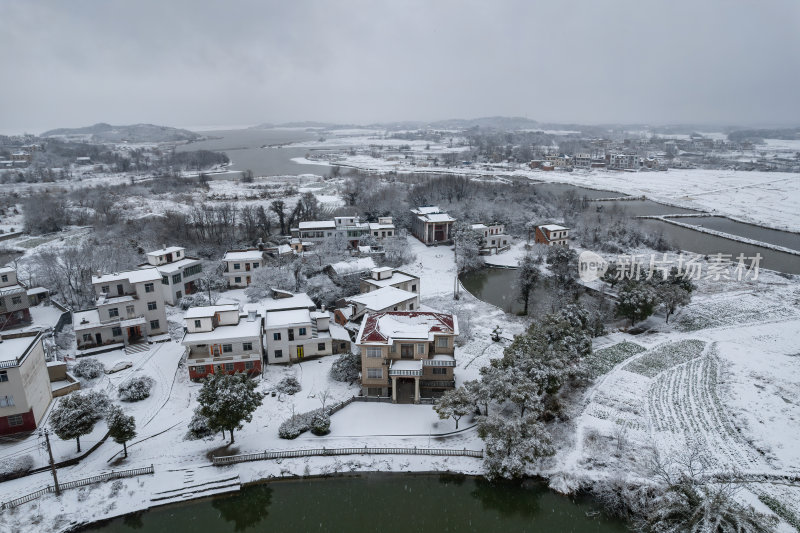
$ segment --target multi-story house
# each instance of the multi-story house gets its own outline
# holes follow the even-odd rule
[[[156,267],[91,277],[96,296],[96,308],[73,312],[73,326],[79,351],[113,345],[121,345],[130,351],[140,351],[145,349],[145,343],[155,340],[161,340],[168,332],[164,295],[161,285],[162,276]]]
[[[576,154],[573,159],[573,164],[574,168],[579,169],[590,169],[592,166],[592,156],[589,154],[582,153],[580,154]]]
[[[552,224],[548,224],[544,225],[539,225],[535,227],[535,243],[539,244],[568,246],[569,234],[569,229],[560,225]]]
[[[362,364],[362,393],[366,396],[391,396],[393,402],[410,403],[419,403],[421,398],[434,398],[455,387],[454,375],[455,359],[454,355],[455,339],[459,332],[457,316],[445,313],[405,311],[369,314],[364,318],[355,341],[361,350]]]
[[[224,268],[224,274],[230,288],[241,288],[249,286],[252,280],[253,271],[264,266],[264,252],[257,249],[248,249],[246,250],[235,250],[226,252],[223,258]]]
[[[29,309],[30,303],[26,288],[18,282],[16,270],[10,267],[2,267],[0,270],[0,331],[8,329],[15,326],[28,324],[32,321]]]
[[[377,223],[369,223],[370,234],[374,237],[380,239],[388,237],[394,237],[396,230],[392,217],[378,217]]]
[[[377,268],[371,268],[369,276],[363,277],[360,281],[359,293],[366,293],[377,290],[384,287],[392,287],[420,295],[420,278],[389,267],[379,267]]]
[[[182,343],[188,350],[187,362],[190,379],[197,380],[217,372],[233,373],[240,372],[252,375],[261,373],[262,368],[263,350],[262,338],[263,330],[262,318],[254,311],[241,316],[238,304],[196,307],[188,309],[185,315],[185,333]]]
[[[161,281],[165,302],[170,305],[174,306],[178,304],[183,296],[192,294],[197,291],[196,283],[202,273],[202,265],[199,259],[186,256],[185,248],[181,247],[166,247],[146,254],[148,262],[140,266],[140,268],[149,268],[155,266],[162,275]]]
[[[624,153],[613,153],[608,155],[608,168],[614,170],[634,170],[640,168],[640,157],[634,152],[626,152]]]
[[[312,221],[300,222],[297,228],[291,228],[292,237],[301,242],[319,243],[331,239],[337,239],[347,243],[350,248],[356,249],[364,236],[369,235],[379,239],[394,236],[396,230],[391,217],[380,217],[376,223],[363,222],[358,216],[337,216],[333,220],[323,221]]]
[[[52,393],[43,344],[43,332],[32,332],[0,337],[0,435],[4,435],[36,429],[52,400]]]
[[[476,231],[481,236],[481,241],[479,253],[483,255],[489,255],[496,254],[509,249],[511,241],[511,237],[505,233],[505,224],[495,223],[488,225],[481,223],[471,225],[472,230]]]
[[[456,220],[446,213],[442,212],[439,206],[424,206],[411,209],[413,215],[412,222],[412,233],[422,242],[427,245],[430,245],[449,242],[452,237],[453,225]]]
[[[348,322],[358,322],[367,313],[378,313],[388,311],[411,311],[419,309],[419,294],[393,287],[387,286],[368,292],[345,298],[346,306],[335,311],[336,322],[343,326]]]
[[[279,310],[267,311],[264,322],[265,342],[267,353],[267,362],[271,364],[296,362],[310,358],[333,354],[334,340],[330,332],[329,324],[330,318],[328,312],[310,311],[306,308]]]

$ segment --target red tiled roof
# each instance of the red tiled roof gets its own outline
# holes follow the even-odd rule
[[[428,312],[410,312],[393,311],[369,315],[366,319],[363,329],[363,333],[361,337],[361,342],[383,342],[388,340],[388,337],[381,332],[379,328],[379,319],[385,316],[402,316],[410,318],[424,317],[427,318],[433,318],[439,322],[431,325],[428,331],[437,332],[452,333],[454,328],[453,315],[444,313]]]

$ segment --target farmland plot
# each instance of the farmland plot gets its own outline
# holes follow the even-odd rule
[[[729,295],[725,298],[712,298],[688,305],[675,321],[675,327],[680,331],[697,331],[703,329],[765,322],[779,320],[797,316],[797,309],[784,300],[767,298],[765,294],[744,293]]]

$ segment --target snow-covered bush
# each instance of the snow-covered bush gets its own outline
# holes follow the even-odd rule
[[[290,395],[293,395],[301,390],[301,386],[299,382],[296,377],[292,376],[287,376],[280,381],[277,386],[278,392]]]
[[[342,382],[351,383],[358,379],[361,369],[361,359],[358,355],[347,353],[348,354],[343,354],[331,365],[330,375],[332,379]]]
[[[312,417],[310,424],[311,431],[314,435],[321,436],[330,433],[330,428],[331,422],[330,417],[327,413],[319,412]]]
[[[24,456],[13,457],[0,461],[0,482],[23,476],[33,468],[34,462],[32,455],[22,455]]]
[[[152,388],[155,383],[154,379],[148,376],[139,376],[130,378],[118,386],[118,395],[121,400],[131,402],[143,400],[149,396]]]
[[[179,305],[182,310],[186,310],[192,307],[198,307],[210,305],[208,298],[205,293],[199,292],[190,295],[186,295],[181,298]]]
[[[76,376],[88,379],[93,379],[104,373],[104,365],[96,359],[92,358],[86,358],[77,363],[73,368],[72,371]]]
[[[187,440],[195,440],[204,439],[212,436],[215,432],[210,428],[208,418],[201,414],[199,408],[195,409],[194,414],[188,426],[188,431],[184,438]]]
[[[291,417],[282,423],[279,428],[279,438],[292,440],[301,434],[310,429],[311,417],[306,413],[296,415]]]

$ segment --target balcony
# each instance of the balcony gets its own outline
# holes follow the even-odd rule
[[[422,361],[418,360],[410,360],[404,361],[393,361],[389,369],[389,377],[422,377]]]
[[[455,388],[455,380],[420,380],[420,388]]]
[[[428,367],[455,367],[456,363],[455,359],[451,356],[446,356],[438,355],[431,359],[426,359],[422,360],[423,366]]]

